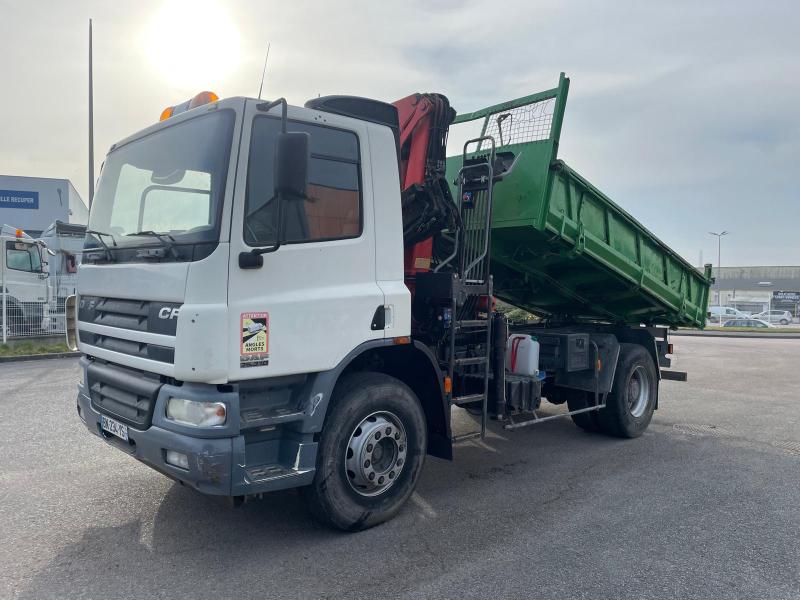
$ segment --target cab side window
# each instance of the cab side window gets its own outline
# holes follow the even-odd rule
[[[359,147],[356,133],[309,123],[297,123],[289,121],[288,130],[310,133],[310,147],[309,182],[306,200],[289,200],[284,204],[283,243],[298,243],[359,237],[362,229],[361,184]],[[273,197],[275,144],[281,121],[271,117],[262,116],[254,119],[248,168],[244,223],[244,239],[250,246],[266,246],[277,242],[277,203]]]
[[[10,269],[29,272],[42,272],[41,258],[37,247],[32,244],[10,241],[6,241],[6,266]]]

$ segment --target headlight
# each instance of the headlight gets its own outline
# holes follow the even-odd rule
[[[212,402],[196,401],[179,398],[170,398],[167,403],[166,414],[167,419],[185,425],[200,427],[209,427],[223,425],[226,421],[226,408],[224,403],[220,402]]]

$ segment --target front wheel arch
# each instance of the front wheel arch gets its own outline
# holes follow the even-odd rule
[[[336,387],[349,374],[359,372],[372,372],[383,373],[397,379],[409,387],[417,397],[425,413],[428,430],[428,454],[443,459],[452,460],[452,450],[449,408],[444,390],[444,375],[439,368],[435,358],[429,349],[420,342],[409,344],[385,345],[369,348],[350,361],[338,377]]]
[[[407,385],[387,374],[372,372],[353,372],[343,376],[335,392],[324,430],[320,437],[314,481],[301,490],[310,509],[317,519],[336,528],[349,531],[363,530],[383,522],[395,516],[413,492],[424,464],[427,433],[424,413],[417,398]],[[387,463],[379,467],[366,461],[363,472],[355,473],[364,457],[375,459],[377,448],[364,447],[368,440],[376,446],[390,440],[397,450]],[[388,477],[385,486],[370,487],[378,477]],[[362,439],[371,420],[379,429],[369,431],[369,439]],[[356,448],[355,441],[365,442]],[[376,423],[378,415],[385,420]],[[362,455],[365,450],[373,454]]]

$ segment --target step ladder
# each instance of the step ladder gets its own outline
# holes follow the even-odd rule
[[[449,333],[449,347],[447,355],[446,370],[451,381],[455,381],[456,374],[463,375],[466,369],[477,371],[483,386],[479,392],[450,397],[450,405],[462,406],[479,402],[481,407],[481,422],[479,430],[451,437],[454,443],[485,436],[488,416],[488,396],[491,353],[491,306],[493,289],[490,271],[490,257],[492,194],[495,177],[495,143],[492,137],[484,136],[466,142],[463,149],[463,163],[457,177],[458,191],[457,205],[461,223],[454,240],[454,248],[451,254],[436,267],[436,272],[450,264],[454,272],[454,290],[451,309],[453,317]],[[457,356],[458,341],[483,338],[483,353],[475,356]],[[481,298],[485,299],[485,318],[474,318],[479,314]],[[467,148],[477,143],[478,151],[470,155]],[[480,149],[488,144],[490,149],[486,152]]]

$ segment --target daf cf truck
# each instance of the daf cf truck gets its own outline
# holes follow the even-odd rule
[[[510,432],[558,416],[569,416],[586,431],[630,438],[643,434],[657,406],[661,379],[684,377],[670,369],[669,327],[704,325],[710,273],[696,270],[556,156],[569,81],[563,74],[556,88],[458,116],[441,94],[413,94],[393,104],[347,96],[318,97],[301,106],[237,97],[221,100],[208,92],[164,111],[160,121],[114,145],[107,155],[91,211],[76,297],[71,298],[68,337],[82,352],[76,410],[90,432],[160,472],[203,493],[241,500],[279,489],[300,487],[314,516],[334,527],[359,531],[394,516],[416,487],[426,455],[452,460],[454,443],[485,435],[489,419]],[[451,125],[478,124],[476,135],[448,158],[446,144]],[[539,318],[515,327],[497,309],[497,298],[534,313]],[[475,414],[475,431],[453,436],[450,411],[458,405]],[[542,400],[567,405],[557,414],[539,412]]]

